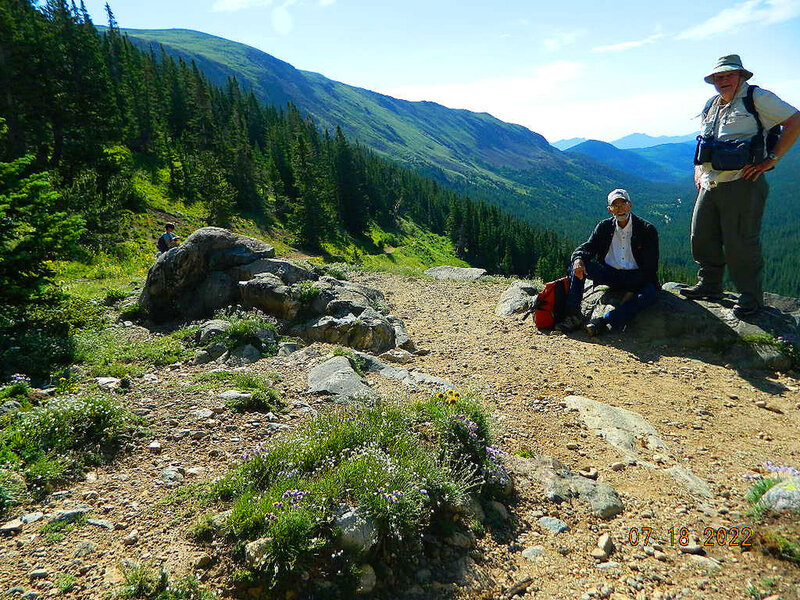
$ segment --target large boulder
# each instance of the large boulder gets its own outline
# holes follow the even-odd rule
[[[247,281],[239,281],[239,289],[244,306],[257,308],[268,314],[287,320],[292,320],[296,318],[301,308],[301,303],[295,298],[291,288],[285,284],[278,276],[270,273],[263,273]]]
[[[626,326],[625,337],[650,346],[671,346],[681,348],[704,348],[718,351],[724,360],[742,369],[786,370],[792,366],[791,358],[786,351],[787,344],[800,348],[800,299],[765,294],[765,308],[753,317],[746,320],[739,319],[732,313],[736,296],[728,293],[721,302],[689,301],[678,294],[683,284],[666,283],[658,293],[658,304],[640,313]],[[525,312],[532,303],[539,288],[527,282],[517,281],[503,293],[496,308],[496,315],[503,316]],[[623,294],[603,286],[594,286],[587,282],[582,305],[582,313],[588,319],[601,316],[621,303]]]
[[[227,230],[213,227],[207,227],[198,230],[189,236],[183,244],[161,255],[151,267],[139,300],[141,310],[156,322],[174,318],[199,318],[229,303],[236,295],[235,282],[231,276],[223,272],[230,268],[248,264],[260,259],[273,257],[275,252],[273,247],[261,241],[237,235]]]

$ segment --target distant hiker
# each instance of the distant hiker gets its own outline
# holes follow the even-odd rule
[[[760,239],[761,222],[768,191],[767,181],[761,174],[773,168],[792,146],[800,133],[800,114],[797,109],[783,101],[771,92],[747,83],[753,74],[742,66],[741,58],[735,54],[721,57],[704,81],[715,86],[718,94],[708,101],[703,112],[695,159],[694,179],[698,192],[691,224],[691,249],[694,260],[699,264],[698,281],[694,286],[682,289],[679,293],[688,298],[717,300],[722,298],[723,271],[727,263],[731,278],[740,294],[733,313],[738,317],[756,314],[763,305],[763,263]]]
[[[178,243],[179,237],[174,233],[175,225],[172,223],[165,223],[165,232],[158,239],[156,244],[158,251],[158,255],[168,251],[170,249],[178,246],[179,242]]]
[[[621,290],[625,292],[622,303],[601,317],[592,320],[584,327],[590,336],[602,334],[610,327],[619,331],[637,313],[655,303],[657,296],[657,271],[659,256],[658,232],[653,225],[631,213],[632,204],[628,191],[616,188],[607,195],[607,211],[613,216],[598,223],[588,240],[582,244],[573,252],[566,312],[566,316],[559,326],[565,333],[582,327],[584,320],[580,311],[586,277],[596,285],[607,285],[613,290]]]

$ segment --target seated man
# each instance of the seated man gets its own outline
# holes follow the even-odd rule
[[[176,226],[172,223],[165,223],[165,232],[158,239],[156,243],[158,254],[159,255],[179,245],[179,237],[174,232]]]
[[[583,295],[585,278],[591,279],[595,285],[607,285],[613,290],[623,290],[625,294],[621,304],[601,317],[591,320],[585,327],[590,337],[606,332],[609,326],[616,330],[622,329],[633,316],[645,308],[655,303],[657,295],[657,271],[659,256],[658,233],[653,225],[631,213],[632,204],[628,192],[623,189],[615,189],[607,195],[607,210],[613,216],[598,223],[588,240],[579,246],[572,254],[572,266],[570,270],[570,288],[567,298],[566,317],[559,326],[564,331],[572,331],[582,326],[581,303]]]

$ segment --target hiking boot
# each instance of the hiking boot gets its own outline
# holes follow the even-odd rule
[[[563,319],[558,325],[560,330],[565,333],[569,333],[581,328],[583,325],[583,318],[579,315],[574,314],[570,314]]]
[[[742,319],[743,317],[747,317],[755,315],[760,311],[760,307],[757,305],[741,305],[737,303],[733,308],[733,313],[737,318]]]
[[[603,334],[608,331],[608,325],[604,317],[592,319],[585,327],[585,330],[590,339]]]
[[[723,294],[722,290],[701,282],[700,282],[693,286],[682,288],[679,290],[679,294],[689,299],[691,299],[722,300]]]

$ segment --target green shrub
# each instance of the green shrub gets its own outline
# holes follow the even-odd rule
[[[23,471],[29,488],[35,496],[41,497],[55,486],[65,482],[76,476],[85,466],[99,464],[112,458],[125,440],[130,437],[141,420],[121,408],[108,396],[96,395],[87,397],[69,396],[55,398],[43,406],[14,413],[6,420],[0,433],[0,456],[7,465],[13,465]]]
[[[7,513],[9,509],[21,504],[25,501],[26,495],[26,486],[24,478],[18,473],[8,468],[0,468],[0,517]],[[4,456],[0,453],[0,465],[4,464],[9,465],[9,462],[4,461]]]
[[[306,305],[310,303],[319,295],[320,291],[314,284],[314,282],[309,281],[305,281],[297,284],[292,287],[292,294],[294,298],[302,304]]]
[[[213,600],[217,597],[210,592],[201,588],[198,581],[194,577],[188,576],[176,582],[170,581],[169,574],[163,569],[156,571],[143,566],[137,565],[122,569],[124,582],[116,593],[116,597],[125,599],[160,600]]]
[[[334,356],[343,356],[348,359],[352,368],[358,375],[362,377],[365,375],[366,361],[361,357],[355,354],[353,351],[340,346],[338,346],[331,351]]]
[[[135,302],[125,307],[120,311],[120,318],[123,320],[136,320],[142,317],[142,310],[140,304],[137,302]]]
[[[243,400],[232,400],[227,403],[230,408],[239,412],[249,412],[253,411],[264,412],[277,411],[282,407],[283,403],[279,393],[272,388],[272,383],[278,376],[267,377],[256,373],[245,372],[217,371],[210,373],[202,374],[196,377],[195,381],[208,383],[219,382],[229,385],[240,391],[250,393],[252,398]]]
[[[57,577],[56,584],[57,589],[60,593],[65,594],[73,590],[74,587],[77,582],[77,578],[75,575],[66,573],[59,573]]]
[[[130,294],[121,290],[117,289],[110,289],[105,292],[103,303],[107,306],[112,306],[124,299],[130,296]]]
[[[249,344],[259,349],[263,354],[272,355],[277,354],[277,347],[273,344],[267,344],[258,337],[259,332],[266,329],[275,334],[276,328],[274,323],[256,313],[245,313],[231,316],[219,314],[215,317],[231,322],[230,328],[224,332],[210,337],[205,344],[223,343],[229,351],[243,345]]]
[[[760,533],[760,535],[764,551],[779,559],[788,561],[796,564],[800,564],[800,543],[789,539],[777,532],[768,529]]]
[[[87,301],[68,296],[56,290],[52,289],[23,307],[0,306],[0,379],[4,379],[13,373],[20,372],[34,378],[45,379],[73,361],[75,349],[74,335],[80,329],[100,326],[104,320],[104,309]]]
[[[414,404],[379,403],[369,408],[330,411],[320,415],[267,448],[256,448],[239,467],[211,487],[214,498],[231,503],[232,512],[225,527],[238,542],[233,552],[241,559],[245,541],[265,537],[263,558],[246,577],[275,589],[296,589],[304,585],[297,574],[312,570],[322,578],[337,582],[344,589],[351,588],[355,581],[352,576],[360,559],[350,550],[338,550],[335,516],[340,505],[354,505],[372,520],[378,535],[377,547],[384,553],[397,555],[397,563],[421,550],[423,534],[441,520],[451,523],[454,512],[467,512],[469,494],[492,489],[492,477],[505,470],[497,461],[498,449],[491,448],[486,416],[477,400],[461,398],[450,405],[436,398]]]

